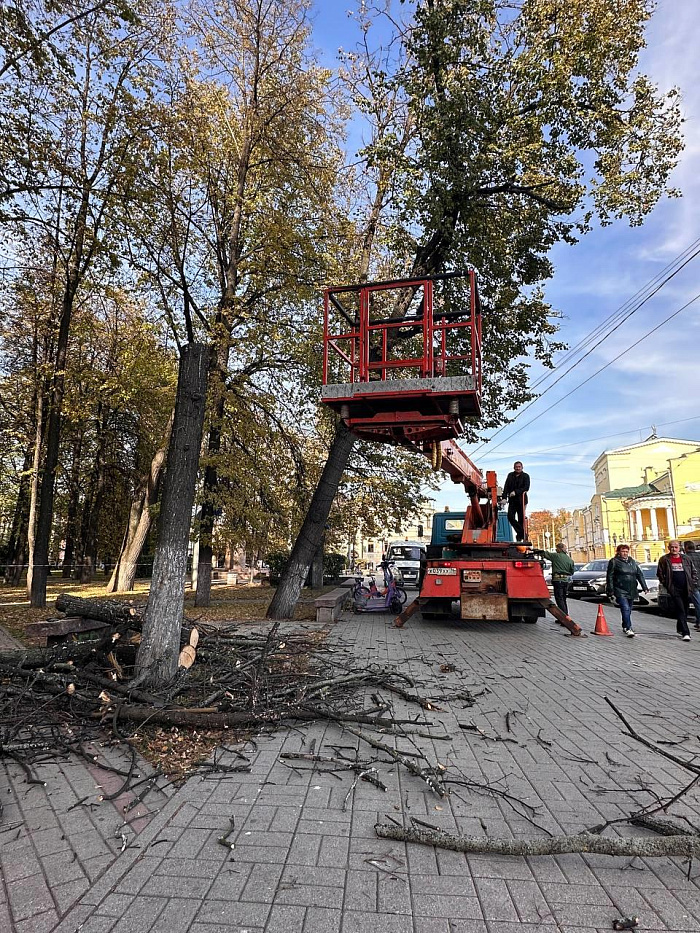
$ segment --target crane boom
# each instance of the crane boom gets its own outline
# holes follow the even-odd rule
[[[441,467],[452,478],[453,482],[463,484],[468,492],[472,486],[480,495],[486,495],[487,491],[482,473],[455,441],[451,439],[440,443],[441,452]]]

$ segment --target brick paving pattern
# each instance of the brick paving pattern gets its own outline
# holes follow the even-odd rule
[[[432,736],[379,737],[402,751],[420,751],[446,766],[451,796],[439,799],[425,784],[335,724],[319,723],[283,730],[244,749],[253,762],[252,772],[192,779],[168,799],[122,853],[113,833],[115,809],[100,821],[101,808],[67,808],[68,799],[79,799],[94,776],[77,778],[61,763],[55,791],[27,786],[12,768],[3,825],[23,818],[21,835],[2,834],[3,903],[0,907],[0,930],[67,933],[414,933],[588,933],[611,930],[613,918],[632,914],[640,917],[640,930],[700,931],[700,871],[679,859],[634,859],[576,855],[520,858],[462,854],[376,838],[374,824],[389,817],[408,823],[411,816],[446,829],[468,834],[528,838],[549,832],[573,834],[677,792],[690,781],[690,774],[621,733],[621,725],[602,699],[608,694],[648,740],[681,742],[672,751],[690,758],[699,752],[698,723],[700,636],[687,645],[674,638],[674,622],[639,613],[635,618],[636,640],[621,638],[617,610],[605,608],[615,638],[571,638],[549,620],[534,626],[422,622],[417,616],[397,631],[386,615],[344,615],[333,628],[330,639],[339,659],[359,666],[392,665],[415,680],[417,693],[431,698],[436,710],[425,712],[395,697],[395,715],[433,723]],[[353,776],[312,771],[308,763],[279,759],[282,751],[333,755],[340,748],[375,760],[387,793]],[[669,814],[700,826],[700,798],[693,788]],[[586,631],[592,631],[596,605],[573,602],[571,609]],[[458,699],[460,692],[485,690],[473,707]],[[217,843],[234,818],[233,850]],[[513,796],[511,800],[483,791],[484,784]],[[648,834],[625,824],[622,835]]]

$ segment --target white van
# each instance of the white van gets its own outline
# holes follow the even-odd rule
[[[426,559],[426,543],[408,540],[390,542],[387,550],[386,559],[394,563],[393,570],[398,582],[405,586],[418,586],[421,559]]]

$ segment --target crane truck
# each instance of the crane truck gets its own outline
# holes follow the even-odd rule
[[[418,604],[424,618],[448,617],[457,601],[461,619],[535,622],[549,609],[559,620],[568,619],[553,606],[541,567],[527,542],[515,543],[499,532],[498,480],[494,471],[481,472],[454,440],[465,432],[465,420],[481,416],[482,364],[481,308],[474,269],[463,273],[329,288],[324,295],[324,348],[322,401],[333,409],[358,438],[402,446],[431,458],[432,464],[463,486],[470,502],[462,516],[439,513],[421,570]],[[460,277],[463,305],[436,308],[434,285]]]

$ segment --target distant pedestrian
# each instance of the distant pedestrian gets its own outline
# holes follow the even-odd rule
[[[677,633],[685,641],[690,641],[690,636],[687,621],[688,606],[690,597],[698,587],[698,579],[695,567],[688,556],[681,551],[681,545],[679,541],[673,540],[668,543],[668,553],[663,555],[658,562],[657,575],[660,582],[666,589],[672,601],[676,617]]]
[[[622,625],[623,631],[628,637],[634,637],[635,633],[632,628],[631,615],[633,603],[637,595],[637,582],[641,585],[643,591],[648,593],[648,588],[640,566],[630,555],[630,547],[626,544],[619,544],[616,549],[616,555],[608,562],[606,582],[606,595],[610,598],[615,597],[621,612]]]
[[[568,615],[567,595],[570,579],[575,570],[574,562],[568,554],[566,546],[563,542],[558,542],[555,553],[539,549],[534,549],[534,553],[542,556],[552,562],[552,582],[555,601],[561,611]]]
[[[683,545],[685,553],[694,566],[697,580],[700,580],[700,553],[697,549],[694,541],[685,541]],[[700,632],[700,589],[696,582],[696,587],[690,595],[690,600],[693,603],[695,611],[695,629]]]
[[[524,526],[525,510],[528,500],[527,493],[530,487],[530,476],[523,471],[523,465],[521,461],[516,461],[512,472],[507,475],[503,490],[503,499],[507,501],[508,505],[507,517],[509,522],[516,532],[516,541],[524,541],[525,535]]]

